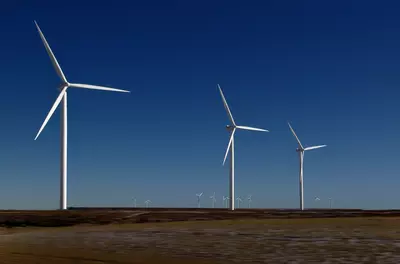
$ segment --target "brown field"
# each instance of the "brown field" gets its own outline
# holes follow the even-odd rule
[[[21,264],[62,264],[79,263],[83,264],[114,263],[186,263],[197,264],[242,263],[400,263],[400,211],[325,210],[309,210],[302,212],[294,210],[241,209],[233,212],[221,209],[189,209],[177,208],[121,209],[90,209],[59,211],[0,211],[0,254],[0,263]]]
[[[195,208],[112,208],[89,208],[81,209],[77,208],[75,209],[62,211],[58,210],[25,211],[11,210],[6,210],[0,211],[0,226],[9,227],[34,226],[39,227],[52,227],[69,226],[85,224],[111,224],[134,223],[159,222],[184,221],[217,220],[252,219],[301,218],[321,218],[354,217],[400,217],[400,210],[386,210],[378,211],[353,209],[341,210],[310,210],[300,211],[296,210],[258,209],[238,209],[234,211],[228,211],[227,209]]]

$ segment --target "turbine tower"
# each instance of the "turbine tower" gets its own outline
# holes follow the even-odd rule
[[[212,199],[212,208],[215,208],[216,199],[215,196],[215,191],[211,197],[210,195],[210,199]]]
[[[59,87],[60,91],[61,91],[46,117],[35,138],[35,141],[40,134],[55,111],[57,107],[62,101],[61,114],[61,149],[60,172],[60,209],[67,209],[67,89],[71,87],[74,88],[92,89],[119,92],[129,92],[129,91],[112,88],[101,86],[87,84],[71,83],[68,82],[62,70],[43,34],[36,21],[34,21],[43,43],[52,63],[54,68],[58,75],[61,80],[61,84]]]
[[[134,208],[138,207],[137,206],[136,199],[135,197],[133,198]]]
[[[303,210],[304,210],[304,199],[303,190],[304,192],[303,185],[303,166],[304,156],[304,152],[308,150],[318,149],[319,148],[326,147],[326,145],[321,145],[308,147],[304,148],[296,134],[291,126],[289,122],[288,123],[289,127],[292,133],[296,139],[298,143],[299,147],[295,151],[299,153],[300,163],[299,183],[300,203],[300,209]]]
[[[235,208],[234,183],[234,136],[236,129],[250,130],[255,131],[269,132],[268,130],[257,128],[245,126],[240,126],[236,125],[230,110],[223,93],[219,85],[220,84],[216,85],[218,86],[226,111],[231,122],[231,125],[227,125],[226,128],[230,133],[231,134],[227,149],[225,155],[223,163],[224,166],[228,154],[230,149],[231,156],[230,177],[230,191],[229,195],[230,199],[230,210],[234,210]]]
[[[196,194],[197,198],[197,207],[200,208],[200,198],[203,194],[203,192],[199,193],[201,194]]]

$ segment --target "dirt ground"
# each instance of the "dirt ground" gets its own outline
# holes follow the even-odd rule
[[[344,210],[307,210],[303,211],[293,210],[259,209],[238,209],[234,211],[230,211],[226,209],[196,208],[119,208],[115,209],[105,208],[84,208],[84,209],[44,211],[18,211],[14,210],[6,211],[0,211],[0,226],[8,227],[31,226],[50,227],[69,226],[85,224],[117,224],[136,223],[159,222],[182,221],[217,220],[250,219],[275,219],[298,218],[320,218],[343,217],[368,217],[375,216],[400,217],[400,210],[382,211]]]
[[[353,217],[349,218],[264,219],[223,220],[217,221],[195,221],[163,223],[117,224],[97,226],[79,225],[81,226],[50,228],[3,228],[0,232],[0,263],[21,264],[54,264],[79,263],[83,264],[106,263],[182,263],[201,264],[236,263],[400,263],[400,217]]]

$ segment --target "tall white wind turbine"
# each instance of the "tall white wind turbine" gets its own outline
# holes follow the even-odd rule
[[[35,140],[37,139],[44,128],[55,111],[57,107],[62,101],[61,110],[61,149],[60,172],[60,209],[67,209],[67,89],[71,87],[72,88],[76,88],[89,89],[109,91],[120,92],[129,92],[129,91],[112,88],[101,86],[87,84],[71,83],[68,82],[59,64],[52,51],[36,21],[35,20],[35,24],[40,35],[42,41],[54,67],[56,72],[61,80],[61,84],[59,87],[60,91],[61,91],[46,117],[35,138]]]
[[[268,130],[257,128],[245,126],[240,126],[236,125],[226,100],[222,91],[219,85],[220,84],[216,85],[218,86],[226,111],[231,122],[231,125],[227,125],[226,128],[231,134],[227,149],[225,155],[223,163],[224,166],[228,154],[230,149],[231,156],[230,177],[230,191],[229,195],[230,199],[229,198],[230,204],[230,210],[234,210],[235,208],[234,183],[234,136],[236,129],[249,130],[256,131],[269,132]]]
[[[144,202],[146,207],[147,209],[149,207],[149,203],[151,203],[151,200],[147,200]]]
[[[304,156],[304,152],[308,150],[318,149],[319,148],[325,147],[328,145],[321,145],[308,147],[304,148],[296,134],[291,126],[289,122],[288,123],[289,127],[292,133],[296,139],[298,143],[299,147],[296,150],[296,152],[299,152],[300,164],[299,183],[300,205],[300,209],[303,210],[304,210],[304,199],[303,190],[304,192],[303,185],[303,166]]]

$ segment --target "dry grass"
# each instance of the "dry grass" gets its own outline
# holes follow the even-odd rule
[[[51,211],[0,211],[0,226],[9,227],[19,227],[23,226],[40,227],[54,227],[69,226],[85,224],[114,224],[158,222],[185,221],[211,220],[256,219],[321,218],[352,217],[364,217],[381,216],[400,217],[400,211],[373,211],[351,210],[308,210],[304,211],[288,210],[244,209],[229,211],[226,209],[205,209],[166,208],[132,209],[128,210],[95,209],[77,210]]]
[[[161,223],[119,224],[95,226],[79,226],[55,228],[32,228],[4,229],[10,236],[0,236],[0,263],[22,264],[29,263],[51,264],[94,263],[146,263],[150,264],[167,263],[215,264],[228,263],[292,263],[324,263],[400,263],[400,218],[364,217],[351,218],[291,219],[246,219],[211,221],[196,221]]]

